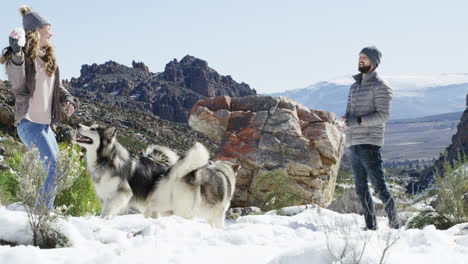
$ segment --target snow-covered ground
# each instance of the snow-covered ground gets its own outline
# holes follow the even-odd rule
[[[286,263],[300,264],[305,263],[353,263],[353,258],[358,258],[364,242],[368,241],[363,254],[361,263],[379,263],[387,241],[397,241],[389,250],[386,263],[463,264],[468,263],[468,223],[459,225],[445,231],[436,230],[432,225],[422,230],[402,230],[396,231],[388,229],[385,218],[379,218],[379,231],[361,231],[360,227],[364,226],[362,216],[347,214],[340,214],[324,209],[310,208],[302,211],[300,207],[288,209],[301,212],[292,216],[283,216],[272,213],[264,215],[246,216],[233,221],[227,221],[225,229],[215,229],[200,221],[190,221],[174,216],[157,219],[146,219],[140,214],[119,216],[111,220],[104,220],[95,216],[62,218],[57,224],[58,229],[69,238],[73,246],[69,248],[43,250],[32,246],[0,246],[0,263],[30,264],[73,263],[229,263],[241,264],[254,263],[269,263],[273,264]],[[27,219],[25,212],[0,207],[0,239],[22,242],[29,240],[26,224]],[[331,256],[330,252],[339,258],[347,241],[348,245],[341,262]],[[285,210],[282,214],[291,212]]]

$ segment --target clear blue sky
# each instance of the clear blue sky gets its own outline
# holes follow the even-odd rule
[[[24,1],[8,0],[1,3],[0,31],[0,47],[8,46],[8,34],[15,27],[21,25],[21,17],[18,11],[19,5],[26,4],[51,21],[54,35],[52,42],[55,47],[63,78],[78,77],[82,64],[103,63],[110,59],[129,66],[132,60],[142,61],[154,72],[162,71],[166,63],[175,58],[179,60],[187,54],[206,60],[212,68],[224,75],[231,75],[237,82],[246,82],[261,93],[273,92],[304,87],[319,81],[356,73],[358,53],[363,46],[376,45],[383,53],[382,63],[379,72],[388,75],[418,75],[468,72],[468,1],[399,0],[387,1],[332,1],[297,0],[285,1],[266,0],[262,1],[249,0],[145,1],[141,0],[125,1],[78,0],[74,1]],[[5,71],[0,69],[0,79],[6,79]]]

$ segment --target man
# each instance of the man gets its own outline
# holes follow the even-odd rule
[[[353,76],[355,82],[350,88],[346,113],[344,117],[347,146],[350,146],[351,154],[353,175],[355,183],[356,192],[361,202],[364,212],[364,216],[366,224],[365,230],[377,230],[377,224],[374,205],[369,189],[368,180],[370,180],[379,197],[384,204],[384,208],[389,220],[389,224],[391,228],[399,228],[400,224],[397,214],[395,203],[387,187],[385,180],[381,155],[381,148],[384,143],[384,135],[385,123],[389,120],[390,104],[392,97],[392,91],[387,82],[380,78],[375,70],[380,63],[381,57],[381,52],[375,47],[366,47],[359,53],[359,64],[358,68],[360,74]]]

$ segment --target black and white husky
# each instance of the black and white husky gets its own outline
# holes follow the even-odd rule
[[[150,214],[147,207],[147,201],[150,195],[158,184],[167,174],[172,165],[179,159],[179,156],[173,151],[165,147],[154,145],[149,146],[140,156],[132,157],[127,149],[122,146],[116,139],[116,129],[113,127],[106,127],[95,125],[88,127],[83,125],[79,125],[76,143],[86,148],[86,155],[87,167],[94,184],[96,194],[101,201],[102,210],[100,216],[108,219],[132,207],[146,214]]]
[[[96,125],[88,127],[79,124],[76,142],[86,148],[86,157],[88,170],[93,181],[96,193],[102,204],[101,217],[109,219],[130,207],[136,208],[147,217],[156,217],[174,214],[188,219],[197,218],[206,219],[212,226],[223,227],[226,209],[228,209],[235,189],[236,175],[238,166],[226,161],[209,162],[209,151],[201,143],[196,143],[185,155],[182,159],[173,151],[163,146],[153,145],[149,146],[138,157],[131,157],[128,151],[116,140],[116,128]]]

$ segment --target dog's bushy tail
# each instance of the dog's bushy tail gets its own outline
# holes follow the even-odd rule
[[[168,166],[170,166],[176,163],[179,158],[179,157],[175,152],[168,148],[163,146],[157,145],[150,145],[142,152],[142,156],[149,158],[156,162],[160,162],[165,164]]]
[[[201,168],[205,166],[209,163],[210,154],[206,147],[202,143],[196,142],[194,146],[188,150],[184,158],[178,160],[172,167],[168,176],[174,180],[178,180],[182,178],[188,174],[193,171]]]

